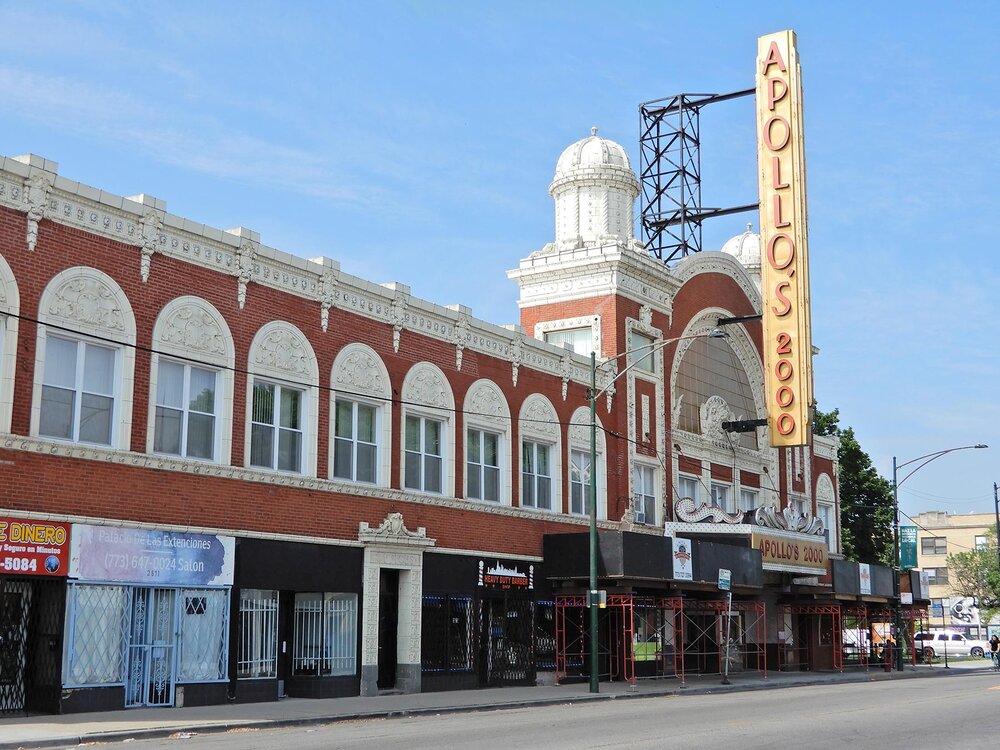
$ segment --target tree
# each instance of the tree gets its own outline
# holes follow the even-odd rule
[[[895,550],[893,539],[894,509],[891,483],[877,473],[869,456],[862,449],[851,427],[841,428],[839,424],[839,409],[824,413],[816,409],[813,422],[815,435],[838,436],[840,443],[838,452],[841,535],[843,552],[847,559],[859,562],[876,562],[893,567]]]
[[[985,624],[991,622],[994,616],[1000,613],[1000,569],[998,564],[996,530],[991,528],[987,530],[987,544],[980,549],[949,555],[947,561],[952,588],[956,593],[966,597],[974,597],[980,609],[980,621]]]

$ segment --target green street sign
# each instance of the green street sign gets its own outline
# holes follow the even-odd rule
[[[900,566],[901,570],[913,569],[917,567],[917,526],[900,526]]]

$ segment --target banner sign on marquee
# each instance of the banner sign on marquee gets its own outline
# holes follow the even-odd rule
[[[917,568],[917,526],[899,526],[900,552],[900,566],[902,570],[908,570]]]
[[[810,313],[806,196],[801,75],[794,32],[784,31],[759,38],[756,74],[756,96],[762,271],[762,308],[765,390],[771,446],[795,446],[808,444],[811,436],[810,409],[813,402],[811,324]]]
[[[69,576],[83,580],[143,583],[150,585],[203,585],[232,586],[234,577],[235,538],[231,537],[120,527],[73,524]]]
[[[675,580],[680,580],[693,581],[693,552],[691,542],[689,539],[674,537],[672,541],[672,578]]]
[[[64,576],[68,575],[70,528],[68,524],[20,519],[0,516],[0,574],[52,576]]]

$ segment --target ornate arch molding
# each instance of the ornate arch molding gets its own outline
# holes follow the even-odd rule
[[[135,358],[136,324],[132,308],[126,295],[116,281],[98,269],[82,266],[65,269],[50,280],[41,294],[38,313],[39,322],[36,345],[31,422],[30,429],[32,436],[38,436],[47,337],[62,330],[92,337],[98,341],[120,344],[120,371],[116,378],[118,405],[112,433],[112,448],[128,450],[131,443]]]
[[[156,401],[160,356],[174,356],[186,359],[194,359],[201,363],[218,368],[219,419],[218,462],[225,465],[231,462],[234,372],[235,364],[235,343],[224,316],[209,302],[196,296],[182,296],[168,302],[157,317],[153,329],[153,350],[150,375],[151,383],[146,436],[146,452],[153,453]]]
[[[734,326],[727,329],[727,341],[746,375],[750,386],[755,408],[761,413],[765,412],[764,383],[762,365],[756,348],[742,327]],[[723,308],[707,308],[689,322],[682,335],[686,337],[702,336],[715,329],[718,318],[733,315]],[[678,349],[672,364],[670,376],[670,394],[677,394],[677,381],[680,365],[696,338],[684,338],[678,342]],[[671,424],[676,431],[679,414],[679,402],[675,400],[671,407]]]
[[[500,505],[511,505],[513,456],[512,445],[511,412],[507,400],[499,386],[489,379],[480,379],[472,384],[464,396],[463,417],[466,427],[477,428],[498,434],[500,446]],[[464,496],[469,497],[468,485]],[[470,448],[466,444],[466,452]]]
[[[10,433],[11,426],[16,366],[16,354],[19,325],[19,292],[16,280],[10,267],[0,254],[0,432]]]
[[[518,428],[521,439],[549,445],[551,450],[550,457],[552,476],[552,512],[559,512],[563,511],[562,500],[563,474],[563,449],[562,432],[557,411],[550,400],[541,394],[533,393],[522,402],[518,418]]]
[[[827,529],[829,536],[828,546],[832,552],[840,552],[840,521],[838,512],[837,496],[833,480],[828,473],[824,472],[817,475],[815,494],[817,505],[817,515],[819,515],[819,503],[829,505],[832,509],[830,517],[833,523]]]
[[[303,475],[316,477],[319,398],[319,383],[318,362],[314,351],[307,337],[294,325],[286,321],[276,320],[264,324],[255,335],[249,348],[248,361],[248,381],[246,391],[244,450],[245,465],[250,467],[252,410],[253,406],[253,381],[255,377],[277,380],[305,390],[307,395],[303,435]]]
[[[444,435],[442,451],[443,466],[442,493],[448,496],[454,496],[456,484],[455,450],[456,439],[455,401],[451,385],[443,371],[431,362],[418,362],[411,367],[405,376],[402,387],[402,412],[399,462],[400,472],[405,474],[406,458],[406,419],[408,415],[429,417],[442,422]],[[405,476],[400,476],[400,486],[405,486]]]
[[[329,398],[330,412],[330,434],[328,456],[328,475],[334,477],[336,414],[336,402],[338,398],[367,403],[376,408],[377,462],[376,484],[383,487],[388,486],[391,472],[392,412],[391,406],[392,394],[391,380],[387,368],[378,353],[368,345],[361,343],[352,343],[345,346],[335,357],[331,370],[331,390]]]
[[[756,286],[744,267],[734,258],[728,254],[717,251],[707,251],[690,255],[673,268],[673,275],[682,285],[698,275],[708,273],[715,273],[724,275],[732,279],[740,288],[746,296],[754,310],[760,310],[762,304],[761,295]]]
[[[331,384],[334,389],[350,395],[360,395],[382,400],[391,398],[391,384],[387,368],[375,350],[363,343],[352,343],[347,345],[337,354],[332,367]]]

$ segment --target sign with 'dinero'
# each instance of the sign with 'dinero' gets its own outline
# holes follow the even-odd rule
[[[751,545],[761,551],[764,570],[788,570],[794,572],[826,572],[828,556],[828,548],[824,539],[820,537],[808,537],[802,534],[800,539],[754,532],[751,536]]]
[[[174,532],[163,530],[73,524],[70,556],[70,577],[82,580],[145,583],[151,585],[207,585],[232,586],[234,577],[235,538],[222,536]]]
[[[70,525],[61,523],[21,519],[0,516],[0,574],[51,576],[66,576],[68,571],[70,532]]]

